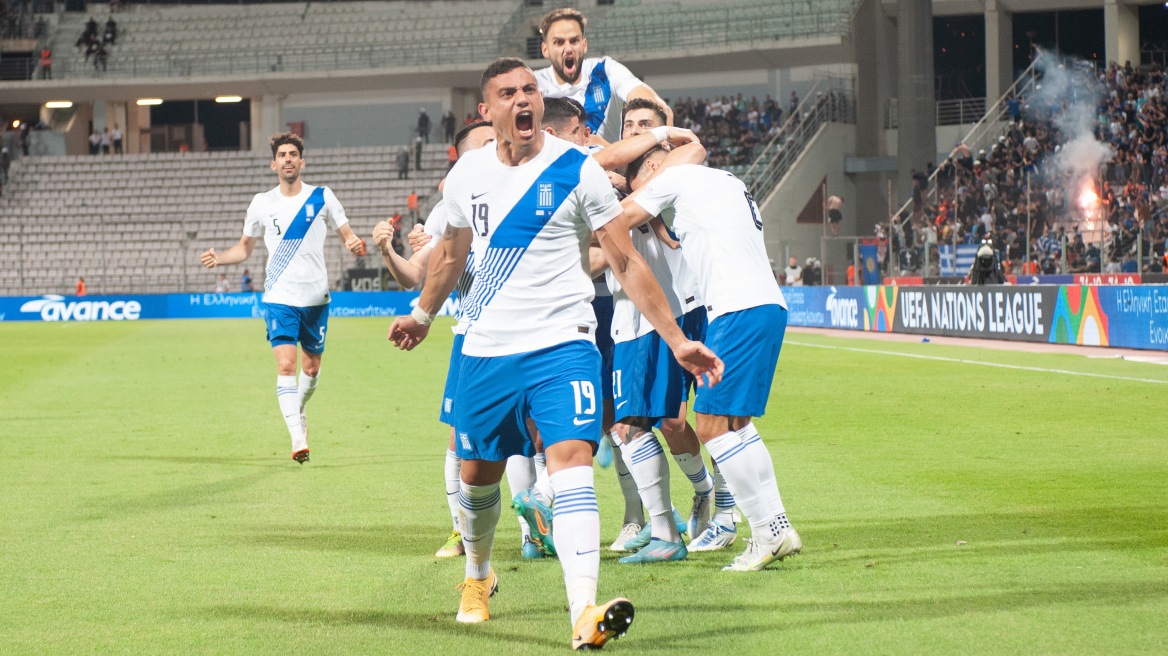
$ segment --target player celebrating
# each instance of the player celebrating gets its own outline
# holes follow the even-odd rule
[[[733,543],[737,537],[734,511],[735,501],[715,463],[712,479],[701,461],[699,440],[686,419],[688,397],[695,380],[683,371],[682,402],[677,412],[660,420],[658,426],[675,461],[694,487],[694,495],[688,525],[691,540],[687,551],[708,551],[721,549]],[[706,308],[701,301],[697,280],[691,267],[687,265],[679,249],[664,249],[663,254],[672,277],[674,291],[681,303],[684,314],[682,329],[689,339],[700,341],[705,339],[707,324]],[[623,121],[623,137],[627,140],[635,136],[663,128],[668,119],[664,106],[638,97],[626,105]],[[648,543],[652,537],[649,531],[641,531],[636,538],[626,541],[626,548],[640,548]],[[651,469],[654,459],[664,459],[663,453],[650,458],[643,466]]]
[[[457,619],[467,623],[489,619],[488,599],[498,585],[489,561],[500,508],[499,484],[508,455],[533,452],[524,419],[532,417],[544,441],[550,482],[556,497],[554,542],[564,571],[575,648],[596,648],[627,629],[633,618],[633,604],[622,597],[595,606],[599,561],[599,520],[591,465],[597,434],[600,357],[594,345],[595,319],[589,306],[593,288],[582,256],[594,231],[614,272],[686,368],[716,384],[723,365],[704,345],[686,340],[669,315],[663,294],[632,247],[619,205],[601,168],[585,152],[540,130],[543,106],[534,75],[518,58],[499,58],[482,75],[480,113],[495,124],[497,145],[470,153],[451,170],[444,192],[450,225],[432,256],[427,285],[413,314],[394,320],[389,337],[399,348],[412,349],[426,337],[430,322],[457,280],[473,242],[477,273],[464,310],[468,322],[454,407],[458,450],[463,459],[460,495],[467,570]]]
[[[634,76],[626,67],[609,57],[586,58],[588,46],[585,30],[588,21],[580,11],[569,8],[559,8],[546,14],[539,25],[542,37],[541,50],[544,57],[550,60],[552,66],[535,72],[540,90],[546,98],[568,97],[583,105],[587,115],[587,126],[593,134],[608,142],[620,140],[622,111],[625,102],[633,98],[645,98],[668,107],[653,89]],[[672,113],[669,109],[667,124],[672,124]]]
[[[201,261],[207,268],[243,262],[250,257],[258,237],[263,236],[268,253],[263,300],[267,333],[277,364],[277,396],[292,442],[292,459],[302,464],[308,460],[306,405],[316,389],[327,329],[329,293],[323,250],[326,229],[336,231],[350,253],[364,254],[364,242],[352,232],[342,206],[329,188],[304,184],[299,176],[304,165],[302,139],[291,133],[279,133],[270,139],[273,157],[270,167],[278,176],[279,186],[255,196],[248,209],[241,240],[219,255],[213,248],[201,254]],[[297,379],[297,341],[301,347],[301,370]]]
[[[786,302],[772,274],[762,237],[762,225],[755,202],[741,181],[728,172],[687,164],[664,168],[665,150],[655,148],[629,167],[629,180],[634,193],[623,202],[630,225],[639,225],[660,214],[680,238],[683,258],[696,272],[702,298],[710,317],[707,339],[727,359],[726,379],[716,388],[698,388],[695,404],[697,434],[721,469],[753,532],[746,549],[724,570],[752,572],[801,549],[801,540],[787,519],[777,485],[773,462],[751,419],[764,414],[787,320]],[[701,148],[697,143],[677,150]]]

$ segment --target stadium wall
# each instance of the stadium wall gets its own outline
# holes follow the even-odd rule
[[[869,331],[1146,349],[1168,350],[1168,287],[1148,285],[1132,286],[1028,285],[1024,286],[939,287],[911,286],[865,286],[783,287],[790,313],[789,325]]]
[[[788,325],[869,331],[1163,350],[1168,350],[1168,286],[1029,285],[968,287],[878,286],[783,287],[790,312]],[[127,321],[166,319],[258,318],[264,316],[260,293],[200,294],[65,297],[57,295],[0,298],[0,321]],[[330,317],[386,317],[407,314],[416,303],[420,292],[332,292]],[[458,309],[453,295],[439,313],[451,317]]]

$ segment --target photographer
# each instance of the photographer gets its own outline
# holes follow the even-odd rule
[[[976,258],[967,277],[968,284],[977,285],[1006,284],[1006,278],[999,257],[990,240],[986,239],[982,241],[976,254]]]

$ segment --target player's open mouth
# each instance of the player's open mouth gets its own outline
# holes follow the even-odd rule
[[[565,55],[563,62],[563,66],[564,72],[568,78],[574,78],[576,71],[576,57],[573,55]]]
[[[531,111],[523,111],[516,115],[516,129],[519,135],[523,137],[529,137],[534,134],[533,125],[533,115]]]

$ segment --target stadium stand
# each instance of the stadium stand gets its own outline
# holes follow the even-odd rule
[[[1168,137],[1164,131],[1168,111],[1166,77],[1164,66],[1118,67],[1113,64],[1105,71],[1085,70],[1076,80],[1078,94],[1095,94],[1099,98],[1091,117],[1090,135],[1114,151],[1084,185],[1081,193],[1097,193],[1103,203],[1103,232],[1081,228],[1079,198],[1067,198],[1068,175],[1053,164],[1059,153],[1076,135],[1069,132],[1068,104],[1047,102],[1026,88],[991,109],[991,124],[1001,128],[983,149],[978,142],[942,162],[915,211],[910,200],[902,210],[908,231],[898,228],[893,235],[894,249],[899,241],[915,251],[939,242],[972,244],[988,235],[1015,273],[1023,273],[1028,239],[1034,267],[1045,273],[1111,273],[1162,272],[1168,239]],[[1028,236],[1026,226],[1028,206],[1032,227]],[[1028,205],[1026,189],[1028,172],[1031,185]]]
[[[435,3],[393,2],[342,2],[221,5],[133,5],[115,15],[119,26],[118,44],[111,49],[107,72],[96,72],[73,43],[91,16],[103,25],[109,12],[67,14],[57,28],[52,49],[59,55],[54,65],[54,77],[179,76],[350,69],[488,61],[505,49],[504,43],[513,35],[520,5],[513,0],[485,0]]]
[[[206,271],[198,262],[198,254],[207,248],[225,249],[239,240],[247,206],[255,194],[276,185],[265,153],[218,152],[213,153],[48,157],[25,159],[11,170],[11,181],[0,201],[0,294],[21,295],[71,292],[78,277],[85,277],[91,293],[155,293],[212,290],[219,272]],[[375,223],[395,214],[406,214],[406,197],[413,190],[423,197],[432,191],[447,169],[446,145],[426,146],[422,171],[411,171],[409,180],[397,180],[395,157],[400,147],[306,149],[305,181],[333,188],[345,209],[355,233],[368,241]],[[336,289],[344,271],[356,263],[333,236],[326,244],[326,265]],[[237,292],[240,272],[250,268],[257,289],[262,288],[264,249],[260,246],[249,262],[223,269]]]

